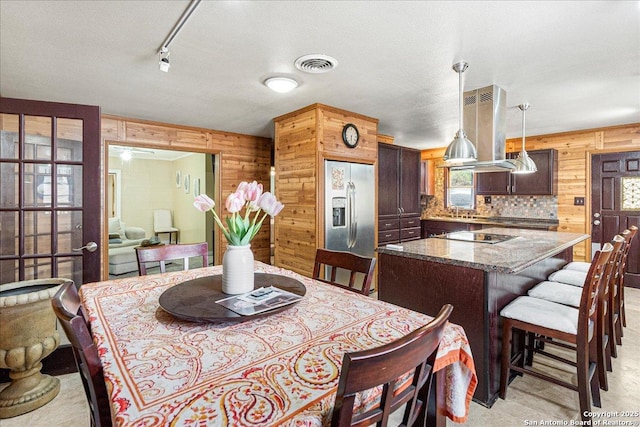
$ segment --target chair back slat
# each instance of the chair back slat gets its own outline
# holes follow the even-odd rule
[[[183,269],[186,270],[189,268],[189,257],[202,257],[202,267],[208,266],[208,242],[192,244],[179,244],[144,247],[140,247],[136,249],[139,273],[141,276],[147,274],[147,263],[154,262],[159,262],[160,266],[160,270],[162,273],[166,272],[166,261],[181,259],[183,260]]]
[[[609,243],[605,243],[600,251],[596,252],[586,277],[581,297],[581,301],[579,310],[578,327],[578,336],[588,337],[588,328],[591,321],[596,326],[597,305],[600,289],[605,273],[605,268],[613,250],[613,246]]]
[[[620,267],[618,273],[619,277],[618,280],[618,284],[623,284],[624,280],[625,271],[627,264],[629,251],[634,238],[639,228],[635,226],[632,226],[622,232],[621,234],[625,240],[625,246],[622,257]]]
[[[341,251],[336,251],[319,248],[316,252],[313,275],[313,278],[324,282],[365,295],[369,294],[375,268],[376,259],[362,256],[353,253]],[[338,282],[336,278],[338,269],[342,269],[349,272],[349,280],[347,285]],[[322,278],[323,267],[328,267],[329,271],[328,277]],[[356,281],[358,274],[364,275],[360,284]]]
[[[88,325],[88,320],[84,314],[75,284],[70,281],[61,286],[52,299],[52,308],[71,344],[78,371],[80,373],[87,400],[89,404],[91,417],[91,426],[112,426],[109,398],[103,374],[103,370],[96,345],[93,341]]]
[[[441,338],[453,307],[447,304],[441,308],[437,317],[430,322],[407,335],[387,344],[368,350],[344,354],[338,388],[331,423],[332,427],[368,425],[375,422],[386,425],[391,414],[403,405],[406,405],[402,425],[412,426],[418,418],[425,418],[435,359]],[[382,386],[379,404],[370,409],[354,408],[356,394]],[[406,387],[404,381],[411,381]],[[354,416],[354,409],[358,410]]]

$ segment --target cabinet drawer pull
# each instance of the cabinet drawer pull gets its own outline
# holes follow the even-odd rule
[[[394,224],[389,223],[385,223],[385,226],[391,226]]]
[[[385,237],[387,238],[392,236],[392,234],[386,234]]]

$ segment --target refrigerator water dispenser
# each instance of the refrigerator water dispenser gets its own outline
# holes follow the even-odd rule
[[[342,227],[346,226],[345,218],[346,218],[345,212],[346,210],[346,197],[333,197],[332,200],[332,219],[333,217],[332,223],[333,227]]]

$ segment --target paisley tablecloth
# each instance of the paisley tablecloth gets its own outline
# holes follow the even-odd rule
[[[339,377],[340,365],[344,353],[378,346],[408,333],[431,320],[431,317],[312,280],[290,271],[256,262],[256,271],[290,276],[302,281],[308,292],[301,302],[282,312],[243,323],[194,323],[178,320],[159,308],[158,298],[168,287],[194,278],[221,273],[221,266],[86,284],[81,287],[81,298],[89,316],[94,339],[97,343],[111,400],[114,426],[321,426],[329,423]],[[475,370],[468,341],[462,328],[449,322],[437,355],[435,370],[445,369],[438,390],[439,412],[457,422],[466,422],[469,405],[476,386]]]

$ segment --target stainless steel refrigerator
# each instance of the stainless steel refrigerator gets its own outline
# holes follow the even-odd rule
[[[325,161],[325,249],[352,252],[359,255],[373,257],[374,253],[375,231],[374,225],[375,217],[375,183],[374,166],[361,164],[336,161]],[[348,283],[349,275],[338,275],[338,282]]]

